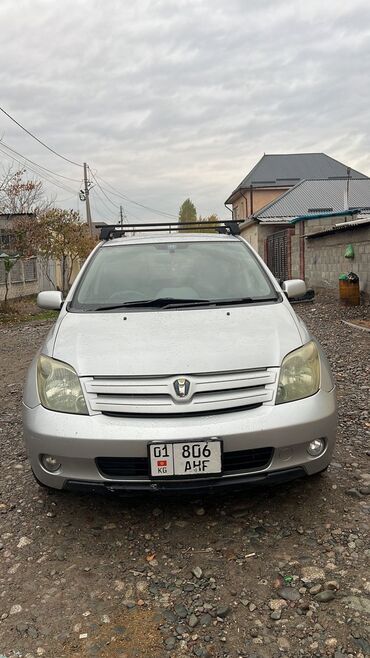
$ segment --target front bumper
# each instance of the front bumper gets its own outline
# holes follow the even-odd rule
[[[276,406],[263,405],[258,408],[220,415],[182,418],[120,418],[101,415],[81,416],[52,412],[39,405],[32,409],[23,404],[24,435],[29,458],[36,478],[46,486],[62,489],[84,488],[113,491],[158,491],[214,489],[224,486],[242,486],[292,478],[304,474],[309,475],[319,472],[329,465],[334,447],[337,421],[335,393],[334,388],[331,392],[320,391],[310,398]],[[222,439],[224,452],[270,447],[274,448],[273,457],[265,468],[236,472],[206,479],[186,478],[158,482],[146,477],[105,477],[97,468],[95,459],[99,457],[147,457],[147,444],[154,441],[164,442],[202,440],[213,437]],[[49,473],[41,466],[40,457],[43,453],[56,456],[63,466],[57,473]],[[312,457],[307,453],[306,446],[311,440],[322,437],[326,439],[326,451],[319,457]]]

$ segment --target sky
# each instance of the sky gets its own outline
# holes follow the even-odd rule
[[[324,152],[370,176],[370,135],[369,130],[370,88],[368,81],[370,66],[370,5],[367,0],[304,0],[133,0],[129,2],[120,0],[2,0],[0,4],[0,105],[18,121],[56,151],[77,164],[71,164],[50,153],[0,112],[0,170],[12,161],[5,144],[22,155],[11,154],[24,164],[24,156],[46,169],[73,180],[56,177],[59,187],[45,180],[45,189],[60,207],[77,209],[85,216],[85,205],[78,196],[83,174],[81,163],[88,162],[92,186],[90,195],[94,220],[118,221],[120,203],[129,221],[155,221],[171,215],[176,217],[181,203],[189,196],[202,216],[216,213],[223,219],[230,215],[223,202],[264,153]],[[34,170],[50,178],[50,173],[28,164]]]

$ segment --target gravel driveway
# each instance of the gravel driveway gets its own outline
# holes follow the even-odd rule
[[[340,425],[334,461],[325,475],[270,489],[247,490],[242,494],[202,498],[157,498],[121,499],[46,492],[37,487],[30,472],[21,438],[20,404],[22,384],[27,366],[51,323],[5,326],[0,329],[0,352],[3,384],[0,425],[0,658],[17,656],[24,658],[82,658],[243,657],[254,658],[336,656],[370,656],[369,624],[370,602],[369,547],[367,530],[370,495],[369,443],[370,427],[369,402],[369,372],[370,334],[341,323],[341,319],[366,318],[366,308],[344,309],[324,300],[295,307],[327,351],[336,378],[340,408]]]

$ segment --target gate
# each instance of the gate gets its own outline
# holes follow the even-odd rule
[[[290,275],[290,233],[289,229],[276,232],[266,238],[266,260],[269,268],[277,279],[283,281],[289,279]]]

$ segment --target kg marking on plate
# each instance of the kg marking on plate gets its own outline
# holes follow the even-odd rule
[[[221,441],[217,440],[209,440],[211,441],[183,442],[156,444],[151,444],[149,448],[152,477],[183,476],[196,476],[217,474],[221,474],[222,469],[221,454]]]

